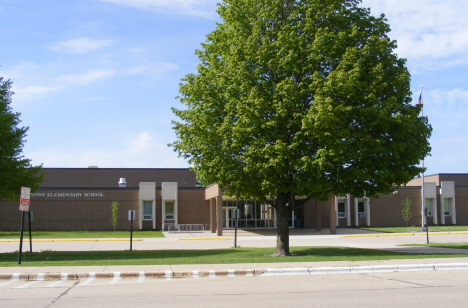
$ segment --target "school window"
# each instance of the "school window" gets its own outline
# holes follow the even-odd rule
[[[365,202],[363,201],[358,201],[358,218],[366,218],[365,213]]]
[[[143,220],[152,220],[152,201],[143,201]]]
[[[174,220],[174,201],[165,201],[165,219],[168,220]]]
[[[450,210],[453,200],[452,198],[447,198],[445,199],[444,200],[444,216],[451,216]]]
[[[345,203],[343,202],[338,202],[338,218],[344,218],[346,217],[345,208]]]
[[[425,205],[427,209],[427,215],[428,217],[432,217],[433,215],[433,199],[426,199],[425,201]]]

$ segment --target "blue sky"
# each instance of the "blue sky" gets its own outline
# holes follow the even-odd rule
[[[21,113],[22,125],[30,126],[23,154],[35,164],[43,163],[45,167],[188,167],[187,162],[180,158],[166,145],[176,139],[169,122],[174,118],[170,107],[182,107],[175,98],[178,94],[178,84],[183,76],[194,71],[198,61],[194,52],[217,25],[216,0],[85,0],[63,1],[39,0],[0,0],[0,76],[13,81],[13,110]],[[426,174],[441,173],[468,173],[468,10],[468,1],[458,0],[363,0],[363,6],[370,7],[373,15],[385,13],[392,30],[390,37],[398,42],[397,54],[408,60],[407,65],[412,76],[411,86],[415,103],[419,95],[420,85],[424,85],[424,111],[433,127],[433,134],[431,138],[432,156],[425,159]]]

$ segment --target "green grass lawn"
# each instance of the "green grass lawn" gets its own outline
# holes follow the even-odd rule
[[[359,229],[378,232],[389,233],[400,233],[417,232],[421,232],[421,227],[390,227],[388,228],[361,228]],[[464,231],[468,231],[468,226],[460,226],[454,225],[456,226],[429,226],[429,232],[451,232]]]
[[[275,248],[241,248],[198,250],[170,250],[148,251],[108,251],[74,252],[45,251],[38,253],[23,252],[22,257],[22,265],[17,264],[18,253],[6,253],[0,254],[0,267],[24,266],[82,266],[127,265],[165,265],[188,264],[219,264],[254,263],[301,262],[336,261],[357,261],[403,259],[441,258],[454,257],[466,257],[466,255],[456,254],[449,254],[445,255],[439,254],[428,255],[381,251],[377,250],[339,247],[291,247],[291,253],[296,255],[289,257],[272,257]]]
[[[85,238],[130,238],[130,231],[116,231],[115,233],[111,231],[32,231],[32,239],[53,239]],[[165,237],[161,231],[133,231],[133,238],[140,238]],[[20,239],[20,231],[14,232],[0,231],[0,239]],[[24,231],[23,235],[25,239],[29,239],[29,231]]]
[[[468,243],[435,243],[431,244],[410,244],[400,245],[403,246],[415,246],[432,247],[441,248],[460,249],[468,249]]]

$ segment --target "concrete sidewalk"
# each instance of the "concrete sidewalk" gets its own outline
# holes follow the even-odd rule
[[[378,249],[405,250],[416,249],[419,253],[424,251],[441,253],[440,248],[423,249],[403,247],[399,245],[426,244],[425,233],[386,234],[356,229],[337,229],[338,234],[330,235],[328,229],[318,232],[314,230],[296,229],[291,230],[290,241],[290,247],[327,246]],[[228,229],[221,238],[210,232],[198,233],[172,233],[164,232],[166,238],[134,238],[132,245],[134,250],[181,250],[230,248],[234,246],[234,231]],[[130,246],[129,239],[37,239],[33,239],[33,252],[50,251],[96,251],[129,250]],[[238,232],[237,245],[243,247],[276,247],[276,230],[242,230]],[[430,232],[430,242],[447,243],[468,242],[468,232],[460,232],[445,233],[438,232]],[[19,250],[19,239],[0,239],[0,253],[14,252]],[[26,239],[23,245],[23,251],[29,251],[29,243]],[[458,253],[464,253],[463,249]]]

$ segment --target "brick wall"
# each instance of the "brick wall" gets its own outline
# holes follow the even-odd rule
[[[112,201],[118,201],[119,205],[117,230],[129,230],[130,226],[128,219],[128,210],[132,209],[137,211],[137,218],[139,214],[138,199],[138,190],[132,189],[107,190],[101,189],[89,189],[83,190],[70,189],[66,190],[41,190],[37,192],[46,194],[46,197],[31,197],[31,202],[30,209],[33,213],[33,218],[32,229],[39,231],[112,231],[113,227],[110,221],[112,216],[111,207]],[[16,231],[20,230],[21,213],[18,209],[18,202],[7,202],[2,202],[2,214],[0,217],[0,230],[5,231]],[[102,194],[104,197],[47,197],[47,193],[77,193],[75,194],[93,193]],[[138,230],[138,219],[134,223],[134,229]]]

